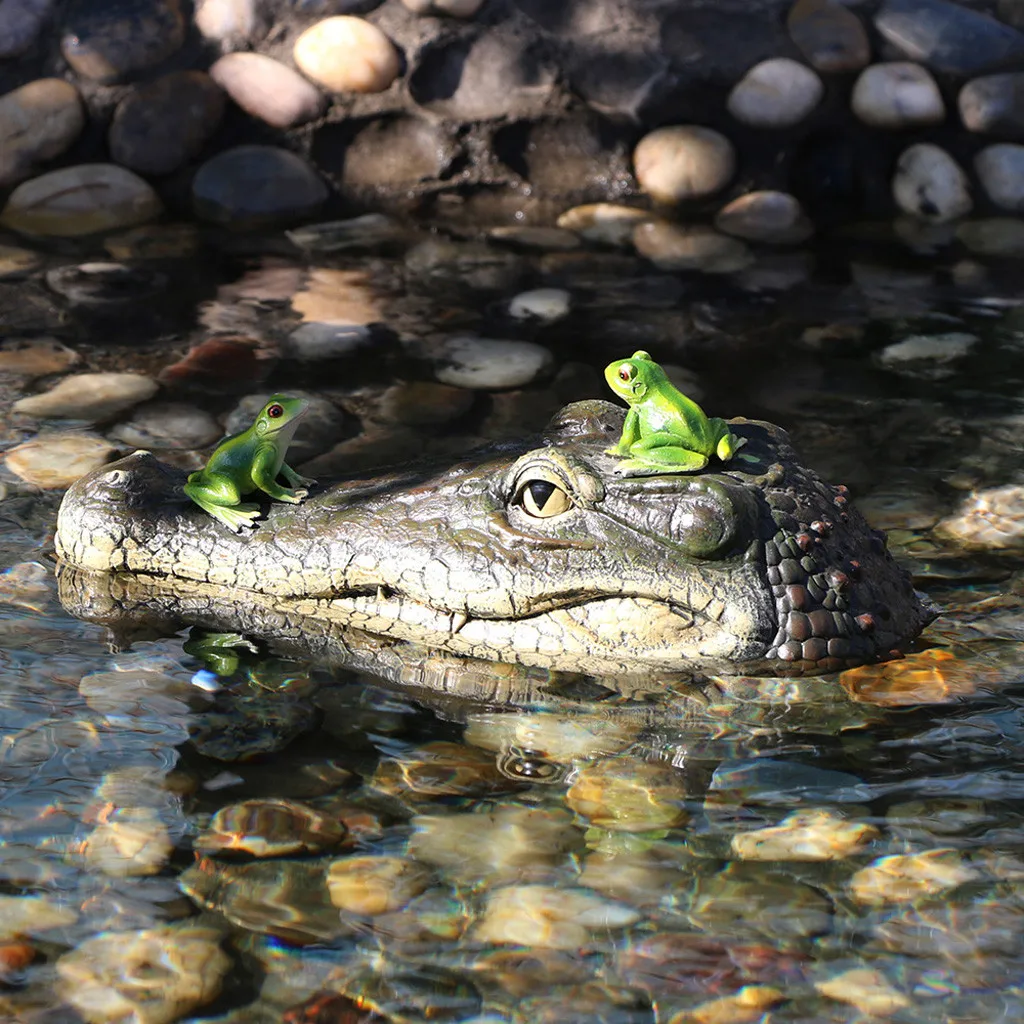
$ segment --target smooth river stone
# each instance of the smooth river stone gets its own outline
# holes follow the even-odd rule
[[[497,390],[525,386],[552,367],[553,359],[550,351],[542,346],[529,342],[488,339],[474,336],[463,336],[449,339],[443,346],[438,358],[438,368],[435,375],[439,382],[469,389]]]
[[[980,77],[968,82],[961,91],[958,98],[958,106],[964,126],[971,132],[997,134],[1018,139],[1024,138],[1024,73],[1008,73]]]
[[[904,212],[933,223],[943,223],[968,214],[973,207],[967,176],[954,159],[937,145],[921,143],[905,149],[898,160],[892,188],[895,201]]]
[[[972,75],[1007,62],[1024,58],[1024,35],[993,19],[946,0],[887,0],[874,17],[875,26],[884,38],[910,58],[926,64],[934,70],[957,75]]]
[[[911,999],[893,987],[884,974],[875,969],[865,967],[852,969],[814,983],[818,992],[831,999],[851,1005],[867,1017],[887,1017],[912,1006]]]
[[[730,141],[723,135],[711,129],[698,126],[670,126],[655,130],[642,138],[633,153],[634,171],[640,187],[659,202],[672,203],[707,196],[722,189],[733,176],[736,166],[735,151]],[[563,215],[558,226],[571,226],[563,222],[568,215]],[[631,211],[630,217],[642,212]]]
[[[84,77],[105,83],[111,83],[131,73],[155,66],[180,48],[185,38],[186,25],[179,0],[102,0],[72,0],[63,20],[61,46],[64,57],[76,72]]]
[[[945,116],[944,103],[936,82],[926,68],[911,62],[890,62],[872,65],[860,75],[854,87],[851,104],[854,113],[861,121],[874,127],[900,129],[926,125],[941,122]]]
[[[189,70],[173,72],[150,83],[137,86],[117,107],[110,128],[108,139],[111,155],[116,162],[144,174],[161,175],[172,172],[197,154],[219,125],[224,109],[223,93],[207,74],[201,71]]]
[[[182,403],[164,402],[154,402],[137,408],[130,421],[116,426],[109,434],[112,438],[131,447],[149,449],[197,449],[206,447],[219,439],[223,433],[220,426],[212,416],[200,408]]]
[[[870,45],[865,27],[856,14],[833,0],[797,0],[787,16],[787,27],[791,38],[811,65],[821,72],[842,72],[858,70],[869,63],[871,55]]]
[[[18,56],[26,51],[35,41],[56,0],[0,0],[0,60]]]
[[[12,337],[0,342],[0,373],[31,378],[63,372],[80,361],[80,355],[53,338],[26,338]]]
[[[284,129],[317,118],[323,109],[327,100],[313,85],[288,66],[263,54],[248,52],[235,52],[223,56],[210,67],[209,75],[245,112],[275,127]]]
[[[75,434],[47,434],[10,449],[5,455],[4,461],[8,469],[25,482],[44,489],[65,489],[81,477],[109,462],[115,452],[114,446],[102,439]]]
[[[13,404],[13,412],[39,418],[58,418],[75,419],[95,422],[110,419],[152,397],[159,387],[151,378],[139,374],[108,372],[79,374],[66,377],[47,392],[23,398]]]
[[[69,148],[78,137],[85,125],[85,113],[77,88],[61,79],[47,78],[31,82],[0,97],[0,187],[17,182],[28,176],[36,163],[55,157]]]
[[[401,70],[399,54],[389,38],[376,26],[360,18],[349,16],[338,16],[325,19],[313,25],[299,36],[294,45],[293,57],[300,70],[311,79],[332,92],[353,92],[370,93],[382,91],[390,86]]]
[[[271,146],[243,145],[226,150],[204,163],[197,172],[192,185],[194,207],[200,218],[242,229],[290,223],[314,215],[327,198],[328,188],[311,165],[295,153]]]
[[[233,40],[240,43],[250,40],[256,32],[259,22],[256,6],[256,0],[197,0],[193,20],[197,29],[204,38],[222,41]]]
[[[611,203],[594,203],[574,207],[561,214],[557,221],[557,228],[573,232],[585,240],[601,244],[620,246],[628,245],[632,240],[633,232],[639,224],[652,219],[651,213],[645,210]]]
[[[0,225],[28,234],[65,237],[79,236],[131,226],[154,219],[162,213],[162,204],[153,189],[133,172],[113,164],[83,164],[53,171],[21,184],[11,194],[0,216]]]
[[[788,58],[773,58],[764,61],[749,70],[731,91],[727,103],[729,113],[737,120],[752,126],[766,128],[781,128],[790,127],[803,122],[818,105],[824,93],[824,86],[817,74],[805,65]]]
[[[715,219],[715,227],[727,234],[750,241],[787,245],[805,241],[813,235],[814,229],[797,199],[788,193],[768,190],[749,193],[738,198],[719,211]]]
[[[988,146],[974,157],[974,166],[982,187],[995,205],[1007,210],[1019,212],[1024,211],[1024,146],[1007,143]]]
[[[724,234],[704,225],[685,225],[662,221],[650,221],[639,226],[634,232],[633,239],[637,252],[663,270],[694,271],[705,273],[731,273],[744,269],[755,260],[748,246],[742,241]]]

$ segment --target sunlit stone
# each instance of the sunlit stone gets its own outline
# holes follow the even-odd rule
[[[731,843],[732,853],[743,860],[802,861],[841,860],[857,852],[878,835],[877,829],[870,825],[854,822],[827,810],[818,809],[792,813],[780,825],[733,835]]]
[[[610,902],[584,890],[563,889],[539,885],[521,885],[494,890],[489,895],[483,917],[473,935],[478,942],[520,945],[569,950],[585,949],[595,938],[610,930],[626,927],[640,920],[640,913],[624,904]]]
[[[978,872],[964,862],[963,854],[953,849],[936,849],[917,854],[887,856],[879,858],[853,875],[849,884],[851,894],[858,903],[879,906],[889,903],[907,902],[941,893],[979,878]]]
[[[195,839],[195,848],[204,852],[243,852],[259,858],[301,853],[317,853],[335,846],[346,836],[345,826],[329,816],[298,802],[282,799],[262,798],[229,805],[216,812],[209,824]]]
[[[671,828],[685,823],[689,816],[683,804],[686,795],[682,774],[670,766],[631,758],[607,758],[586,766],[580,771],[566,794],[566,804],[593,825],[613,831],[642,832]]]
[[[293,52],[295,63],[308,77],[332,92],[379,92],[389,87],[401,70],[397,51],[388,37],[376,26],[360,18],[349,16],[338,16],[322,20],[303,32],[296,41]]]
[[[881,971],[869,968],[854,968],[824,980],[815,982],[815,988],[828,998],[851,1005],[865,1015],[876,1017],[890,1016],[911,1006],[911,1002],[907,996],[895,989]]]
[[[746,985],[733,995],[718,998],[672,1016],[669,1020],[669,1024],[754,1024],[763,1020],[767,1011],[787,998],[780,990],[769,986],[755,985]]]
[[[153,396],[159,388],[156,382],[143,375],[131,373],[88,373],[66,377],[48,391],[21,399],[13,405],[13,412],[38,418],[56,418],[77,419],[96,422],[112,418]]]
[[[498,752],[505,751],[513,747],[559,763],[567,763],[577,759],[593,758],[618,752],[634,741],[640,729],[635,722],[602,718],[585,714],[574,718],[559,714],[518,712],[514,714],[495,712],[481,712],[471,715],[464,734],[465,742]]]
[[[366,271],[313,268],[310,272],[304,288],[293,296],[291,303],[293,310],[301,315],[304,322],[362,326],[384,321],[385,314],[375,293],[370,276]]]
[[[429,870],[414,860],[391,856],[364,856],[333,861],[327,871],[327,885],[331,901],[338,908],[356,914],[373,916],[396,912],[414,897],[424,892],[430,884],[431,874]]]
[[[640,223],[651,219],[652,215],[649,211],[611,203],[595,203],[574,207],[561,214],[557,221],[557,228],[571,231],[587,241],[614,246],[623,246],[631,242],[634,229]]]
[[[68,926],[76,922],[79,916],[77,911],[54,898],[46,896],[28,896],[0,895],[0,940],[7,941],[22,937],[41,935],[53,929]]]
[[[725,186],[735,173],[736,163],[735,151],[730,141],[723,135],[711,129],[699,126],[668,126],[654,131],[643,137],[632,155],[637,182],[644,191],[660,202],[676,203],[713,194]],[[557,226],[571,227],[562,216]]]
[[[840,676],[840,682],[855,699],[882,706],[893,707],[953,702],[977,692],[990,675],[992,683],[999,683],[999,674],[977,660],[961,657],[948,649],[931,648],[924,651],[911,653],[904,658],[877,665],[866,665],[844,671]],[[973,534],[971,530],[961,537],[965,524],[952,518],[940,521],[934,529],[937,536],[955,536],[967,547]],[[1002,525],[996,516],[990,517],[983,512],[978,520],[988,537],[999,537]],[[1020,504],[1015,504],[1011,511],[1013,517],[1020,517]],[[1018,543],[1024,543],[1024,522],[1022,520]],[[1009,541],[1008,532],[1001,535]]]
[[[715,226],[724,233],[751,241],[783,245],[796,244],[805,241],[813,235],[814,229],[797,198],[787,193],[770,190],[764,190],[745,194],[730,203],[719,211],[715,219]]]
[[[44,489],[64,489],[86,474],[108,462],[115,454],[115,447],[99,438],[73,434],[45,434],[6,451],[4,462],[8,469],[25,482]]]
[[[146,807],[122,807],[115,810],[109,819],[98,824],[83,843],[82,851],[86,864],[91,868],[109,876],[122,878],[157,874],[166,866],[174,848],[167,828],[154,809]]]

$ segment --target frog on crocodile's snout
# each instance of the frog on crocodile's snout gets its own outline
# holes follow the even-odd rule
[[[680,392],[670,381],[662,368],[646,351],[638,350],[630,358],[613,362],[605,370],[606,380],[614,393],[625,400],[629,406],[620,441],[606,452],[623,458],[615,470],[621,476],[636,476],[663,473],[695,472],[706,467],[712,454],[727,463],[744,441],[732,433],[725,419],[708,417],[698,404]]]

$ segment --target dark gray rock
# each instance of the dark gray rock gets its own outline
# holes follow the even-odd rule
[[[997,134],[1016,139],[1024,137],[1024,73],[1009,73],[981,77],[968,82],[960,92],[958,104],[963,124],[970,132]]]
[[[882,36],[910,58],[926,64],[934,70],[961,75],[974,75],[1019,59],[1024,61],[1024,35],[1012,28],[984,15],[945,0],[887,0],[873,19]]]
[[[15,57],[25,52],[35,41],[54,4],[54,0],[0,0],[0,59]]]

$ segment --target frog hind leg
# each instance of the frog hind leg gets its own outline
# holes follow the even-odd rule
[[[259,505],[241,502],[241,495],[236,485],[228,477],[214,473],[204,473],[201,481],[190,478],[183,488],[187,496],[205,511],[224,524],[236,534],[254,527],[253,521],[260,513]]]
[[[635,443],[630,450],[630,457],[617,465],[615,471],[620,476],[648,475],[655,473],[676,473],[695,472],[704,468],[708,463],[709,457],[699,452],[689,450],[679,445],[679,437],[666,432],[658,432],[650,435]]]

